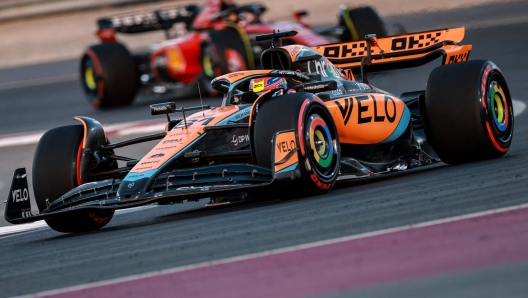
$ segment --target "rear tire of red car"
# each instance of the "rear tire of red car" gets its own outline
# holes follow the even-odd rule
[[[55,128],[45,133],[40,140],[36,149],[33,161],[33,185],[35,198],[38,208],[41,213],[55,200],[78,185],[78,175],[79,171],[77,167],[82,148],[82,141],[84,133],[84,129],[82,125],[72,125]],[[60,232],[69,233],[73,233],[99,229],[106,225],[110,220],[114,214],[114,210],[98,210],[94,211],[84,211],[55,218],[46,219],[46,223],[53,229]]]
[[[503,156],[508,150],[512,140],[514,124],[514,117],[511,96],[505,79],[499,68],[492,62],[484,60],[474,60],[466,62],[452,64],[438,67],[433,70],[428,79],[425,102],[425,129],[427,139],[442,161],[451,164],[456,164],[499,157]]]
[[[272,168],[272,139],[277,132],[287,130],[295,130],[297,139],[300,175],[300,185],[291,189],[302,195],[325,192],[331,189],[335,183],[339,171],[340,147],[337,129],[328,110],[322,101],[312,94],[308,93],[295,93],[268,99],[259,103],[259,107],[251,136],[256,163],[262,167]]]
[[[219,93],[212,88],[210,82],[215,78],[224,74],[249,69],[250,64],[246,47],[240,32],[233,28],[227,28],[219,31],[210,31],[208,34],[208,40],[203,43],[201,56],[202,66],[202,72],[197,80],[200,85],[201,92],[206,92],[203,94],[214,95]]]
[[[86,98],[91,106],[95,108],[102,108],[128,105],[134,100],[139,86],[139,77],[136,63],[134,57],[123,44],[116,42],[111,42],[88,47],[82,57],[80,66],[81,78],[81,83],[85,92]]]
[[[365,39],[365,35],[370,34],[375,34],[379,37],[387,37],[387,31],[384,23],[382,19],[378,14],[375,9],[369,6],[364,6],[350,9],[348,7],[340,9],[339,14],[339,20],[338,24],[342,30],[339,35],[340,42],[345,42]]]

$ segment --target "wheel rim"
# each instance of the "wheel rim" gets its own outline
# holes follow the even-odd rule
[[[98,94],[98,82],[97,73],[93,61],[88,57],[86,57],[83,62],[82,67],[82,84],[86,93],[88,101],[93,105],[96,106],[99,101]]]
[[[214,72],[212,60],[210,55],[209,54],[205,54],[202,60],[202,64],[203,70],[206,75],[207,76],[211,78],[214,76]]]
[[[511,136],[511,127],[513,115],[511,113],[511,103],[500,83],[494,80],[491,80],[488,86],[488,111],[491,116],[490,123],[494,134],[497,139],[503,143],[508,142]]]
[[[94,70],[92,67],[87,67],[85,70],[84,75],[85,83],[89,90],[95,90],[97,86],[95,81]]]
[[[331,175],[333,171],[333,165],[335,160],[334,143],[332,135],[328,126],[324,119],[319,114],[313,114],[309,116],[307,125],[306,140],[310,147],[309,153],[309,157],[319,174],[325,176]]]

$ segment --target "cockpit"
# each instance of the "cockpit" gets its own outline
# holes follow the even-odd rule
[[[272,92],[271,97],[274,97],[290,93],[295,93],[298,91],[298,87],[302,85],[301,82],[291,78],[281,77],[261,77],[257,78],[254,78],[236,86],[233,91],[231,97],[229,98],[230,104],[253,104],[257,98],[263,94],[268,92]]]

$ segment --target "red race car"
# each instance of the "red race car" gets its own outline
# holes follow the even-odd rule
[[[302,18],[307,15],[307,11],[297,11],[293,13],[294,21],[265,22],[261,16],[267,10],[263,4],[252,4],[239,6],[228,0],[210,0],[204,8],[192,5],[99,19],[97,35],[101,39],[101,44],[91,46],[86,49],[81,59],[81,81],[88,101],[94,108],[99,108],[131,104],[138,93],[167,93],[176,95],[173,91],[182,91],[184,87],[195,93],[212,94],[216,92],[209,84],[212,79],[223,74],[242,70],[260,68],[259,58],[262,51],[269,48],[269,41],[255,42],[254,36],[264,33],[295,30],[300,33],[284,40],[284,44],[300,44],[308,46],[314,46],[336,41],[344,42],[362,39],[367,34],[373,33],[380,37],[387,36],[385,25],[374,9],[370,7],[349,8],[345,6],[339,8],[337,26],[315,32]],[[116,33],[139,33],[165,29],[167,39],[146,52],[132,53],[116,39]]]

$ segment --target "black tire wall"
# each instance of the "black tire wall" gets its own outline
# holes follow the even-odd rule
[[[507,151],[512,141],[514,121],[512,102],[509,90],[503,74],[492,62],[484,60],[474,60],[466,62],[442,66],[433,70],[428,79],[425,102],[426,123],[425,128],[427,139],[442,160],[447,163],[454,164],[503,156]],[[490,87],[497,82],[502,91],[494,94],[501,99],[491,98]],[[498,127],[499,120],[502,120],[505,128],[502,133]],[[493,105],[497,109],[492,109]],[[502,110],[497,107],[502,106]]]

